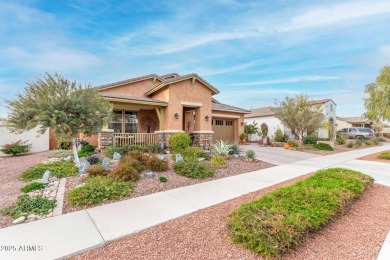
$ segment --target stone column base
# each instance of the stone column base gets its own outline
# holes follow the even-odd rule
[[[211,131],[203,131],[205,132],[199,131],[200,132],[195,131],[192,133],[193,139],[193,146],[197,146],[203,149],[210,149],[212,142],[213,132]]]
[[[169,141],[172,135],[176,133],[183,132],[185,131],[177,130],[167,130],[165,131],[158,131],[154,132],[157,134],[157,139],[160,144],[162,143],[164,146],[164,148],[168,148],[169,150]]]
[[[103,129],[98,135],[98,147],[99,149],[103,149],[107,147],[108,146],[114,145],[114,130],[112,129]]]

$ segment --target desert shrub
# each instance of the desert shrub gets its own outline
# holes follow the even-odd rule
[[[32,183],[27,185],[22,188],[21,187],[21,192],[27,193],[34,190],[40,190],[45,188],[45,184],[44,184],[40,182],[34,182]]]
[[[233,155],[235,154],[240,155],[240,154],[242,151],[240,147],[236,144],[232,144],[230,148],[231,148],[230,153],[229,151],[229,155]]]
[[[379,141],[378,138],[374,138],[371,140],[374,145],[379,145]]]
[[[161,176],[159,178],[160,182],[166,182],[169,180],[165,177]]]
[[[12,144],[6,144],[1,146],[0,151],[4,153],[5,154],[10,154],[14,155],[18,154],[25,153],[29,152],[32,146],[32,144],[27,144],[28,140],[23,142],[20,139],[19,141],[11,143]]]
[[[353,142],[348,142],[348,144],[346,145],[348,148],[352,148],[354,144]]]
[[[346,144],[347,140],[345,136],[340,136],[336,138],[336,143],[338,143],[340,145]]]
[[[204,178],[213,176],[215,172],[215,169],[211,167],[208,163],[204,162],[199,162],[191,160],[189,161],[180,161],[173,164],[173,168],[176,173],[182,176],[183,176],[196,179],[204,179]]]
[[[138,157],[139,162],[144,166],[147,166],[148,161],[149,163],[150,156],[148,154],[142,153],[140,157]]]
[[[148,168],[153,171],[162,172],[168,170],[168,162],[166,160],[162,160],[154,156],[150,158],[147,164]]]
[[[276,131],[275,130],[275,134],[274,138],[275,142],[287,142],[289,137],[286,133],[282,133],[284,132],[278,127]]]
[[[222,167],[227,165],[226,161],[220,156],[217,155],[217,156],[212,157],[211,161],[211,165],[214,167]]]
[[[109,176],[114,179],[126,181],[136,182],[137,181],[140,179],[140,173],[134,167],[129,164],[123,164],[125,165],[121,165],[112,171]]]
[[[310,150],[314,151],[319,150],[312,145],[305,145],[301,147],[303,148],[301,149],[306,150]]]
[[[57,147],[58,149],[67,150],[69,150],[72,144],[72,141],[70,139],[66,138],[61,138],[58,140]]]
[[[253,150],[249,150],[246,152],[246,156],[248,160],[253,160],[255,157],[255,152]]]
[[[161,153],[165,150],[161,147],[161,144],[157,143],[153,144],[150,144],[146,146],[146,149],[151,153]]]
[[[139,160],[140,160],[140,159],[142,155],[141,151],[137,150],[133,150],[129,152],[128,155],[133,158]]]
[[[328,144],[319,142],[319,144],[318,142],[315,146],[314,144],[314,148],[318,149],[319,150],[333,151],[334,150],[333,147]]]
[[[390,152],[384,152],[382,153],[378,156],[380,159],[385,159],[390,160]]]
[[[45,164],[41,163],[35,166],[28,169],[22,173],[21,177],[23,181],[29,181],[38,179],[42,178],[43,175],[46,170],[50,170],[50,176],[60,178],[72,176],[76,176],[78,173],[78,169],[74,164],[72,161],[56,161],[58,162],[54,162]]]
[[[282,259],[281,255],[298,246],[308,237],[317,232],[349,207],[351,203],[358,199],[373,182],[372,177],[348,169],[334,168],[319,171],[309,178],[286,187],[280,188],[254,201],[242,205],[228,215],[227,225],[232,243],[244,245],[264,258],[276,257]]]
[[[298,143],[294,140],[290,140],[286,142],[291,146],[289,147],[296,148],[298,147]]]
[[[183,156],[184,160],[196,160],[199,158],[208,158],[208,156],[204,151],[197,147],[188,147],[187,149],[183,150],[182,150],[180,154]]]
[[[231,146],[233,146],[227,142],[229,141],[217,140],[214,145],[213,144],[211,149],[215,156],[216,155],[221,156],[226,156],[230,154],[228,153],[232,150]]]
[[[30,198],[28,194],[23,194],[18,197],[16,202],[11,206],[0,211],[2,214],[10,216],[15,219],[21,216],[26,216],[31,214],[44,215],[48,214],[49,210],[55,207],[55,201],[46,199],[41,196]]]
[[[185,133],[176,133],[172,135],[169,141],[170,147],[170,151],[173,153],[180,153],[184,150],[188,148],[191,142],[191,139],[189,135]]]
[[[382,137],[377,137],[376,139],[380,142],[386,142],[387,141],[386,138]]]
[[[369,140],[365,140],[367,141],[364,141],[364,144],[367,146],[373,145],[372,144]]]
[[[143,171],[144,170],[144,166],[141,163],[141,162],[136,159],[135,159],[130,156],[125,156],[121,158],[120,161],[119,165],[121,166],[125,165],[129,165],[135,168],[139,173]]]
[[[86,144],[88,145],[83,145],[78,153],[79,158],[89,156],[94,154],[95,149],[92,145]]]
[[[357,148],[362,146],[364,142],[365,141],[358,139],[360,140],[356,140],[353,145],[353,146]]]
[[[72,156],[73,154],[74,153],[70,150],[54,150],[50,152],[49,157],[50,158],[65,158],[69,156]]]
[[[330,138],[318,138],[318,141],[330,141]]]
[[[86,159],[91,165],[96,164],[98,163],[100,158],[99,159],[99,155],[95,154],[93,155],[87,156]]]
[[[98,204],[103,202],[107,200],[118,199],[127,196],[131,193],[132,189],[132,185],[130,182],[126,182],[122,180],[113,179],[105,176],[98,176],[93,178],[89,178],[85,181],[85,185],[72,189],[68,194],[68,200],[70,204],[78,206],[85,205],[89,206]]]
[[[303,140],[303,144],[310,144],[314,145],[317,144],[318,138],[319,137],[315,134],[311,134],[311,135],[304,136]]]
[[[107,176],[110,172],[110,170],[109,170],[104,167],[100,165],[93,165],[87,169],[87,173],[88,173],[90,177],[103,176]]]
[[[121,147],[113,146],[112,145],[107,147],[104,150],[104,155],[110,158],[112,158],[115,152],[117,152],[121,154],[122,156],[123,154],[123,149],[122,151]]]

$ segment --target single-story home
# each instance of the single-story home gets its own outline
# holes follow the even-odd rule
[[[238,144],[240,135],[244,130],[244,115],[250,113],[250,111],[218,102],[212,97],[219,93],[219,90],[197,74],[190,74],[181,76],[175,73],[160,76],[153,74],[107,84],[96,87],[103,97],[110,101],[113,105],[114,111],[114,116],[112,121],[102,129],[98,136],[86,137],[81,136],[93,145],[103,148],[112,145],[161,143],[168,147],[170,137],[176,132],[185,132],[192,136],[193,144],[201,147],[210,145],[217,140],[223,140]]]
[[[289,134],[290,138],[294,138],[294,137],[290,129],[286,126],[278,119],[275,116],[274,107],[263,107],[251,109],[251,113],[245,115],[244,122],[250,124],[256,122],[260,132],[260,126],[264,123],[268,126],[268,135],[270,138],[274,138],[275,132],[279,127],[283,132]],[[336,103],[331,99],[323,99],[321,100],[313,100],[312,103],[314,106],[320,104],[323,113],[325,117],[324,122],[329,122],[335,127],[336,115]],[[317,135],[321,138],[329,138],[328,129],[324,127],[317,130]],[[250,137],[250,141],[256,141],[261,139],[261,137],[257,135],[253,135]]]
[[[371,128],[371,126],[373,122],[372,121],[361,116],[356,116],[358,117],[337,117],[336,120],[337,126],[337,130],[339,130],[343,128],[354,127],[364,127]]]

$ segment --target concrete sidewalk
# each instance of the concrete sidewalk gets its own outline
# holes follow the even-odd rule
[[[329,167],[340,166],[356,158],[370,154],[390,149],[390,145],[384,145],[360,150],[309,159],[221,179],[157,193],[153,194],[63,215],[38,221],[0,229],[0,259],[57,259],[73,255],[99,247],[106,243],[165,222],[254,191],[262,189],[287,180],[321,169]]]

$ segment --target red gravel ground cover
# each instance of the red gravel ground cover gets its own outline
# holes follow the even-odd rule
[[[390,165],[390,160],[384,159],[379,158],[378,156],[382,153],[383,153],[384,152],[379,152],[379,153],[372,154],[358,158],[356,159],[363,160],[371,161],[384,162],[389,163],[389,167]],[[386,152],[390,152],[390,150],[386,151],[383,151]]]
[[[71,258],[72,259],[261,259],[257,255],[240,246],[233,245],[229,241],[224,222],[228,213],[235,209],[241,204],[255,199],[277,188],[288,185],[311,176],[307,175],[261,190],[240,197],[165,223],[155,227],[124,238],[105,246]],[[283,259],[375,259],[390,228],[390,188],[375,183],[372,188],[368,190],[358,202],[353,205],[349,211],[335,222],[324,228],[322,232],[311,237],[299,248],[288,255],[283,256]]]
[[[10,156],[4,156],[0,157],[0,174],[1,178],[0,185],[0,209],[3,209],[13,204],[18,196],[21,195],[20,189],[26,185],[25,183],[20,180],[21,173],[30,167],[34,166],[38,164],[42,161],[47,158],[49,152],[42,152],[40,153],[36,153],[24,155]],[[0,214],[0,228],[11,225],[12,218]]]

